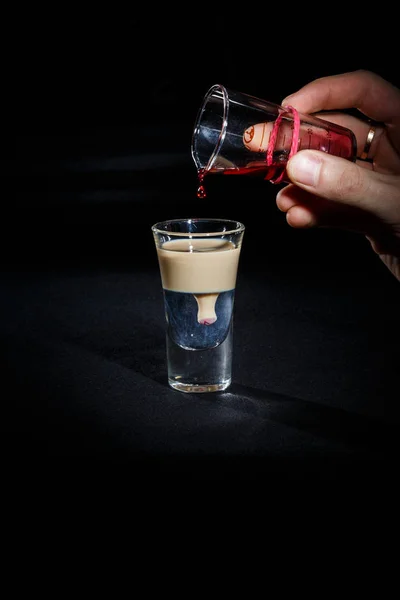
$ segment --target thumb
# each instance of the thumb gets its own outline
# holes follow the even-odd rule
[[[392,199],[397,196],[395,187],[391,185],[388,177],[368,169],[363,168],[352,162],[320,151],[310,150],[302,150],[297,153],[287,162],[287,175],[293,183],[317,196],[362,209],[378,215],[383,208],[380,201],[381,198]]]

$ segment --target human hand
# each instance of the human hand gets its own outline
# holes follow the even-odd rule
[[[325,227],[337,227],[363,233],[369,240],[374,250],[395,276],[400,280],[400,90],[376,74],[369,71],[360,70],[315,80],[284,100],[281,105],[293,105],[300,113],[311,114],[349,128],[354,132],[357,140],[357,157],[362,155],[371,126],[364,117],[374,121],[375,134],[368,152],[369,162],[357,159],[356,163],[315,150],[301,150],[288,161],[286,171],[291,183],[278,192],[276,201],[279,209],[286,213],[287,222],[294,228]],[[338,111],[352,108],[358,109],[363,116],[364,120],[348,114],[336,112],[318,114],[322,111]]]

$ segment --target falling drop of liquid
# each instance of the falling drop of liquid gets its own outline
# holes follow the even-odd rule
[[[199,199],[203,199],[207,196],[204,185],[203,184],[205,173],[205,169],[200,169],[198,172],[198,178],[199,186],[197,192],[197,196]]]
[[[199,199],[203,199],[206,198],[206,193],[205,189],[203,185],[200,185],[197,191],[197,196]]]

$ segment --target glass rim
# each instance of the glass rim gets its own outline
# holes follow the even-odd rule
[[[160,221],[152,225],[151,229],[154,233],[167,234],[171,236],[188,237],[207,237],[219,235],[237,234],[245,231],[245,225],[239,221],[235,220],[219,218],[208,218],[202,217],[200,218],[180,218]],[[204,232],[172,231],[166,228],[167,225],[171,225],[179,223],[197,223],[195,222],[202,223],[208,222],[218,224],[224,223],[233,225],[234,226],[224,230],[217,230]]]
[[[215,84],[209,88],[209,89],[204,96],[196,117],[194,129],[193,130],[191,148],[192,157],[196,165],[200,164],[195,150],[196,144],[196,140],[199,132],[203,114],[210,99],[217,90],[220,92],[223,100],[223,107],[222,124],[217,141],[205,167],[204,170],[207,171],[211,169],[213,163],[218,155],[225,138],[228,124],[229,100],[229,93],[227,88],[221,84]]]

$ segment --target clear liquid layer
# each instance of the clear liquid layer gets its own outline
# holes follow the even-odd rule
[[[232,319],[234,300],[234,289],[216,294],[195,294],[164,290],[164,298],[167,326],[167,335],[173,343],[183,349],[190,350],[204,350],[218,347],[226,339]]]
[[[226,390],[231,383],[232,375],[233,325],[231,320],[225,340],[218,347],[196,351],[186,350],[176,344],[167,333],[167,348],[168,382],[171,387],[179,391],[189,393],[214,392]]]

